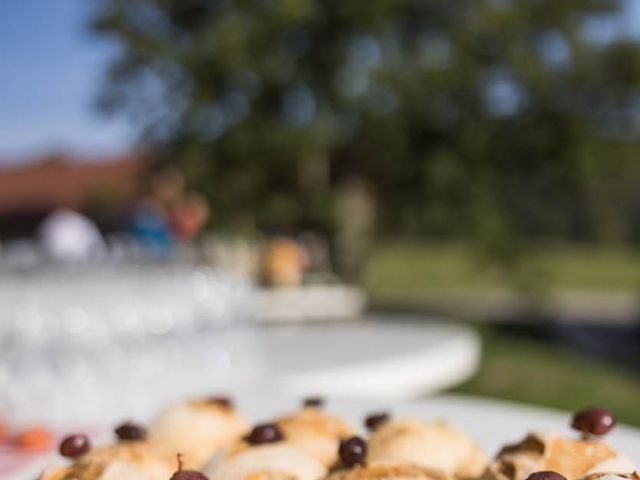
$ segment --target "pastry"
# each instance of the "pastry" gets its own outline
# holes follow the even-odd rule
[[[429,469],[433,469],[458,478],[477,478],[486,468],[486,457],[480,448],[466,433],[446,422],[441,420],[426,422],[412,418],[395,419],[377,418],[374,422],[372,417],[368,417],[367,424],[374,425],[375,429],[369,440],[367,462],[375,464],[411,464]]]
[[[446,473],[409,463],[373,463],[367,460],[367,444],[362,438],[355,436],[341,441],[338,450],[340,461],[337,465],[335,470],[326,480],[408,480],[412,479],[419,480],[449,480],[450,478]]]
[[[152,441],[159,444],[173,452],[184,455],[186,463],[198,467],[202,466],[218,449],[235,441],[248,431],[248,424],[244,418],[227,398],[219,397],[205,399],[197,399],[172,405],[162,412],[149,426],[149,436]]]
[[[498,454],[496,458],[489,466],[483,477],[484,480],[525,480],[532,472],[549,470],[556,471],[571,480],[599,472],[632,472],[635,467],[631,462],[604,442],[596,439],[577,439],[565,438],[559,435],[547,432],[530,433],[521,441],[515,444],[504,447]]]
[[[327,480],[408,480],[412,479],[429,480],[448,480],[450,477],[443,473],[438,471],[425,468],[420,466],[408,464],[372,464],[374,465],[359,466],[349,469],[340,470],[330,475]]]
[[[483,476],[483,480],[526,480],[533,472],[552,471],[572,480],[598,473],[615,472],[629,473],[637,469],[633,463],[598,437],[609,432],[615,424],[615,418],[608,410],[600,408],[589,408],[576,413],[570,425],[581,433],[581,438],[569,438],[550,432],[532,432],[518,443],[505,446],[490,464]]]
[[[155,419],[148,430],[129,421],[114,429],[119,441],[93,449],[87,435],[78,434],[69,436],[60,444],[60,453],[71,460],[67,465],[46,469],[39,480],[426,480],[640,480],[635,465],[600,438],[615,426],[617,420],[609,410],[597,407],[576,412],[570,424],[579,434],[576,439],[550,432],[533,432],[517,443],[504,446],[489,464],[476,443],[460,429],[442,420],[426,422],[415,418],[392,419],[386,412],[368,416],[364,425],[372,432],[368,441],[354,435],[354,429],[339,417],[323,411],[323,401],[318,398],[307,399],[299,411],[249,430],[246,422],[227,398],[218,397],[188,401],[170,406]]]
[[[634,472],[630,473],[596,473],[585,476],[580,480],[640,480],[640,472]]]
[[[315,458],[305,451],[286,441],[284,436],[276,424],[264,424],[255,427],[248,436],[240,442],[212,460],[204,469],[204,473],[212,480],[317,480],[325,476],[326,468]]]
[[[41,476],[41,480],[168,480],[176,470],[177,462],[176,456],[170,452],[164,451],[144,440],[134,441],[121,441],[114,444],[91,449],[84,435],[75,435],[63,440],[60,450],[63,455],[74,458],[71,464],[46,470]]]
[[[322,409],[322,403],[317,399],[309,399],[301,410],[291,415],[281,417],[275,421],[282,431],[287,441],[311,455],[328,468],[336,463],[338,447],[340,440],[351,436],[355,433],[353,428],[338,416],[328,413]]]

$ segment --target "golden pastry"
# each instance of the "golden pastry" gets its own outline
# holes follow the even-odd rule
[[[476,443],[464,432],[448,423],[442,420],[427,422],[412,418],[378,421],[375,429],[368,442],[368,450],[367,461],[373,464],[411,464],[438,471],[459,478],[477,478],[485,470],[487,462],[484,453]]]
[[[322,409],[319,401],[315,400],[306,402],[305,406],[297,413],[279,418],[276,422],[282,431],[288,443],[290,443],[303,450],[317,459],[327,467],[336,464],[338,447],[340,440],[351,436],[355,433],[353,428],[338,416],[327,413]]]
[[[41,476],[41,480],[168,480],[176,470],[177,460],[174,454],[163,450],[145,440],[133,441],[121,441],[114,444],[91,449],[88,443],[82,444],[84,436],[75,435],[66,439],[61,446],[61,451],[65,456],[75,457],[70,465],[53,468],[45,471]]]
[[[340,463],[336,466],[336,470],[326,480],[451,480],[446,473],[413,464],[391,463],[372,463],[367,460],[367,444],[362,438],[356,436],[340,441],[339,452]]]
[[[284,436],[276,424],[265,424],[255,427],[245,439],[215,458],[205,467],[204,472],[211,480],[318,480],[326,475],[326,468],[315,458],[293,444],[286,442]]]
[[[585,476],[580,480],[640,480],[640,472],[634,472],[630,473],[596,473]]]
[[[407,464],[373,464],[375,465],[358,466],[348,469],[340,470],[330,475],[327,480],[414,480],[450,480],[449,476],[441,472],[425,468],[420,466]]]
[[[603,441],[596,439],[573,439],[547,432],[535,432],[528,435],[521,441],[515,444],[504,447],[498,454],[496,458],[489,466],[483,477],[484,480],[525,480],[532,472],[551,470],[565,476],[568,480],[573,480],[599,472],[631,472],[635,470],[635,466],[626,458]]]
[[[191,400],[172,405],[162,412],[149,426],[149,436],[152,441],[159,444],[173,452],[182,454],[188,464],[200,467],[219,449],[237,440],[248,430],[248,424],[243,416],[239,413],[228,399],[221,397]]]

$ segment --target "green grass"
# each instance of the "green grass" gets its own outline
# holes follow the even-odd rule
[[[461,245],[408,242],[396,242],[377,245],[370,260],[365,281],[366,288],[375,301],[414,304],[438,294],[463,291],[474,292],[513,290],[514,281],[500,269],[485,262],[480,261]],[[529,282],[550,292],[568,290],[627,292],[640,291],[640,253],[628,247],[601,247],[570,245],[551,245],[539,248],[525,259],[527,270],[534,280]]]
[[[613,410],[622,422],[640,427],[640,411],[637,407],[640,396],[640,375],[623,367],[573,353],[559,346],[518,336],[501,333],[490,327],[483,327],[483,358],[480,370],[471,380],[454,390],[458,392],[491,397],[573,411],[591,405],[603,405]]]
[[[631,371],[619,365],[581,356],[553,343],[504,332],[488,325],[474,324],[481,332],[485,343],[482,365],[476,376],[455,391],[570,410],[593,404],[601,404],[613,409],[623,422],[640,426],[640,411],[637,407],[640,396],[640,373]],[[397,242],[378,245],[371,258],[365,283],[374,307],[384,305],[413,309],[428,308],[436,301],[455,312],[456,304],[465,301],[474,309],[478,302],[486,302],[491,294],[513,290],[509,281],[498,269],[480,265],[463,247],[422,243]],[[629,248],[556,245],[543,248],[528,259],[532,271],[539,275],[547,292],[556,293],[562,291],[632,292],[640,291],[640,255]]]

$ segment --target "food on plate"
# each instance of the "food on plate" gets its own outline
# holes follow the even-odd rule
[[[326,412],[322,407],[322,401],[318,398],[311,398],[304,401],[304,406],[296,413],[278,418],[276,422],[288,442],[303,450],[317,459],[328,468],[338,461],[337,451],[340,440],[352,436],[355,432],[354,428],[339,416]]]
[[[178,469],[172,476],[170,480],[209,480],[204,474],[199,471],[190,469],[184,469],[181,455],[178,455]]]
[[[135,423],[130,421],[128,421],[115,428],[114,432],[119,441],[134,441],[145,440],[147,437],[147,432],[146,428],[141,425]]]
[[[573,416],[571,424],[572,428],[581,432],[584,438],[590,438],[607,434],[616,424],[616,420],[613,414],[608,410],[601,407],[590,407],[577,412]]]
[[[444,473],[419,466],[411,464],[376,464],[372,465],[359,465],[351,469],[340,470],[330,475],[327,480],[414,480],[449,480],[450,478]]]
[[[77,434],[66,437],[60,444],[60,453],[71,460],[70,464],[48,469],[41,475],[41,480],[169,480],[176,470],[177,461],[176,456],[171,452],[163,450],[145,440],[133,441],[122,441],[109,445],[94,448],[86,435]]]
[[[312,407],[323,408],[325,403],[323,398],[318,396],[310,396],[312,397],[307,397],[303,399],[303,407]]]
[[[568,480],[564,476],[556,472],[552,471],[539,471],[533,473],[528,476],[526,480]]]
[[[219,449],[235,441],[247,432],[249,425],[245,419],[237,410],[230,399],[226,397],[211,397],[200,399],[194,399],[172,405],[159,414],[149,426],[148,433],[149,439],[169,450],[183,455],[188,464],[200,467]]]
[[[637,471],[632,473],[594,473],[581,478],[580,480],[640,480],[640,475]],[[540,472],[535,472],[529,475],[526,480],[568,480],[562,475],[553,471],[538,471]]]
[[[70,435],[64,438],[59,447],[59,451],[62,456],[70,458],[76,458],[90,451],[91,447],[91,443],[88,437],[83,434],[73,434],[75,435]]]
[[[314,457],[294,444],[288,442],[277,424],[262,424],[253,428],[245,438],[216,457],[205,467],[204,472],[210,480],[317,480],[325,476],[327,471],[324,465]]]
[[[574,439],[547,432],[536,432],[528,434],[521,442],[504,447],[498,454],[496,458],[489,466],[483,478],[487,480],[525,480],[532,472],[550,470],[555,471],[569,479],[576,479],[596,472],[630,472],[634,470],[634,465],[627,459],[604,442],[597,440]]]
[[[442,472],[453,477],[464,479],[478,477],[485,470],[487,463],[486,457],[481,449],[465,432],[443,420],[439,420],[426,422],[415,418],[392,419],[382,413],[367,417],[366,424],[374,430],[368,442],[367,461],[374,464],[410,464]]]
[[[615,419],[609,411],[601,408],[591,408],[579,412],[572,418],[571,426],[581,432],[583,437],[576,439],[549,432],[532,432],[519,442],[502,448],[483,476],[483,480],[524,480],[534,472],[545,471],[553,471],[571,480],[589,476],[596,473],[617,472],[626,473],[633,472],[636,467],[632,462],[597,436],[607,434],[615,424]]]
[[[591,474],[582,478],[581,480],[640,480],[640,472],[635,471],[631,473],[597,473]]]
[[[369,431],[373,432],[381,425],[387,421],[391,418],[390,414],[386,412],[375,412],[377,413],[369,414],[365,419],[365,426]]]
[[[367,444],[362,438],[355,436],[341,442],[339,448],[340,462],[334,472],[329,476],[327,480],[409,480],[413,479],[434,480],[446,480],[451,479],[448,475],[440,471],[423,467],[415,464],[407,463],[375,463],[367,461]]]
[[[357,435],[354,428],[340,417],[324,410],[324,401],[318,397],[307,398],[299,411],[250,428],[228,397],[215,397],[178,403],[163,411],[148,428],[129,420],[115,427],[116,442],[95,448],[88,436],[80,433],[67,436],[59,445],[59,454],[67,459],[66,465],[49,468],[41,475],[40,480],[640,480],[635,465],[601,438],[615,427],[616,419],[610,411],[600,407],[587,408],[573,415],[570,425],[580,433],[574,438],[550,432],[530,432],[519,442],[505,445],[489,463],[480,448],[466,433],[444,420],[424,421],[417,418],[395,418],[387,412],[376,412],[366,416],[365,425],[370,434],[368,440]],[[51,433],[45,429],[27,429],[13,439],[21,448],[38,449],[51,442]]]

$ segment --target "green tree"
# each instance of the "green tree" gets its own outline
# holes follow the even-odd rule
[[[638,130],[640,63],[639,46],[627,40],[601,41],[597,37],[599,25],[611,24],[622,6],[615,0],[140,0],[103,0],[96,14],[94,30],[117,38],[122,50],[110,69],[101,104],[107,111],[128,111],[135,123],[143,126],[143,136],[184,169],[191,184],[208,195],[218,221],[319,228],[331,234],[350,225],[335,214],[345,185],[366,185],[376,206],[379,231],[459,235],[508,263],[514,261],[533,235],[571,234],[573,215],[580,209],[594,160],[588,149],[594,138],[606,135],[616,140]]]

